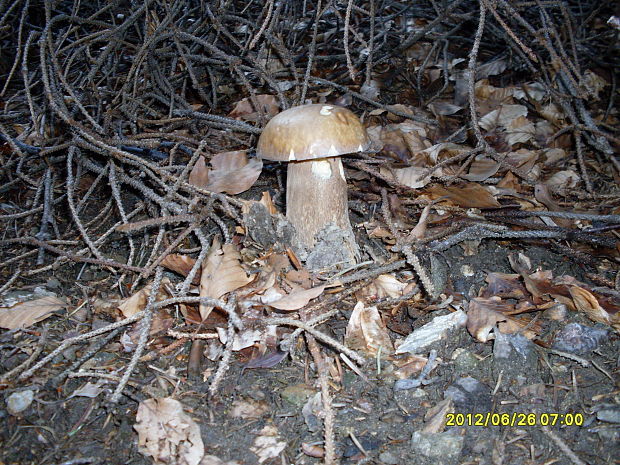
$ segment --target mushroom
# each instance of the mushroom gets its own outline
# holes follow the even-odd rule
[[[345,232],[353,263],[357,254],[357,250],[348,215],[347,186],[342,163],[339,157],[341,155],[365,150],[371,144],[365,129],[355,114],[345,108],[323,104],[311,104],[291,108],[280,113],[271,119],[263,129],[257,145],[257,154],[264,159],[275,161],[288,162],[286,201],[286,218],[296,228],[296,241],[308,251],[312,250],[316,243],[318,234],[331,224]]]

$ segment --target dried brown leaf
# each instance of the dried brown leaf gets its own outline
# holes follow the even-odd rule
[[[49,317],[54,312],[67,306],[66,302],[54,296],[47,296],[40,298],[16,304],[11,307],[0,307],[0,327],[9,330],[21,328],[26,328]]]
[[[521,282],[519,274],[507,274],[495,272],[492,272],[487,274],[485,279],[488,285],[482,292],[480,297],[489,298],[494,296],[504,298],[518,299],[520,300],[525,298],[527,294],[527,290]]]
[[[211,455],[207,455],[205,456],[204,456],[199,465],[240,465],[239,462],[233,461],[226,461],[226,462],[219,458],[219,457]]]
[[[258,121],[259,117],[259,113],[255,108],[250,98],[244,98],[238,102],[228,116],[237,120],[252,121]],[[264,115],[268,118],[272,117],[279,113],[279,104],[275,96],[266,94],[261,94],[254,96],[258,104],[259,104]]]
[[[535,132],[535,128],[532,122],[531,122],[524,116],[519,116],[506,125],[506,138],[509,145],[511,146],[522,143],[525,143],[534,138]]]
[[[186,255],[176,254],[169,254],[162,260],[161,265],[166,268],[183,276],[187,276],[191,270],[195,263],[195,259],[192,258]],[[197,273],[197,276],[195,276],[193,284],[198,285],[200,281],[200,273]]]
[[[345,337],[345,344],[349,347],[355,350],[360,350],[375,356],[380,348],[382,354],[387,356],[394,352],[394,348],[387,328],[382,319],[376,306],[366,307],[363,302],[359,301],[354,308],[347,326]]]
[[[428,169],[424,167],[414,166],[403,168],[398,168],[389,170],[382,167],[380,169],[380,173],[388,176],[393,175],[396,180],[400,183],[414,189],[421,188],[431,182],[431,176],[427,176],[421,179],[420,178]],[[437,169],[434,174],[438,176],[442,176],[442,169]]]
[[[422,430],[424,433],[441,433],[445,428],[449,413],[454,413],[455,410],[453,398],[447,398],[426,412],[424,418],[425,425]]]
[[[494,297],[489,299],[481,298],[474,298],[469,303],[467,314],[467,328],[470,334],[476,338],[479,342],[486,342],[492,338],[491,332],[496,326],[501,333],[510,334],[520,331],[527,325],[528,321],[516,319],[507,314],[514,312],[514,305],[501,300],[500,298]],[[537,335],[533,330],[538,328],[534,325],[532,329],[524,330],[524,336],[531,339]]]
[[[218,240],[214,239],[211,249],[205,261],[203,262],[200,286],[200,296],[204,297],[219,298],[226,294],[242,287],[251,282],[252,278],[248,277],[241,265],[241,256],[234,245],[230,244],[224,244],[221,248]],[[212,311],[212,307],[205,304],[201,303],[200,308],[201,319],[205,320]]]
[[[551,188],[559,189],[572,188],[576,187],[580,180],[580,176],[573,170],[563,170],[555,173],[548,179],[545,181],[545,185]]]
[[[286,310],[291,311],[300,309],[307,305],[309,301],[317,297],[323,293],[325,286],[320,286],[315,288],[298,290],[294,291],[278,300],[269,303],[267,304],[279,310]]]
[[[426,365],[428,361],[428,358],[423,356],[407,353],[395,357],[392,361],[394,365],[398,368],[393,374],[399,379],[407,379],[419,374]]]
[[[198,160],[192,169],[189,176],[189,183],[195,186],[200,188],[204,188],[208,185],[209,179],[209,173],[204,156],[200,156]]]
[[[141,453],[152,458],[154,465],[198,465],[204,455],[204,447],[199,427],[191,417],[184,412],[182,404],[173,398],[160,398],[158,399],[148,399],[140,403],[136,418],[137,422],[133,427],[138,433],[138,446]]]
[[[146,307],[147,300],[150,294],[152,286],[149,284],[129,297],[123,300],[118,307],[124,317],[128,318],[141,311]],[[169,283],[168,278],[163,278],[156,301],[164,300],[167,296],[165,289],[165,284]]]
[[[358,292],[359,297],[366,297],[372,300],[382,299],[388,297],[395,298],[401,296],[403,291],[407,286],[407,284],[400,282],[392,275],[383,274],[374,279],[369,285],[362,289]]]
[[[484,181],[497,173],[500,167],[499,163],[487,156],[481,154],[476,156],[473,162],[470,166],[468,173],[460,176],[462,178],[474,182],[479,182]]]
[[[484,186],[476,183],[469,183],[459,186],[447,186],[445,187],[440,185],[432,186],[428,191],[434,198],[445,197],[456,205],[467,208],[496,208],[501,205]]]
[[[267,425],[260,431],[260,435],[255,438],[253,445],[250,449],[253,452],[258,456],[258,464],[262,463],[270,459],[278,456],[285,448],[287,444],[286,441],[281,440],[279,433],[276,427],[272,425]]]
[[[231,407],[230,416],[235,418],[250,419],[254,419],[259,418],[266,414],[269,410],[269,406],[267,402],[250,399],[246,400],[235,400]]]
[[[238,194],[247,190],[256,182],[262,170],[262,161],[256,157],[248,160],[246,151],[234,151],[219,153],[213,156],[210,163],[213,169],[208,172],[208,183],[204,188],[212,192],[220,193],[224,192],[233,195]]]
[[[273,202],[270,194],[268,191],[264,191],[259,202],[264,205],[269,213],[269,214],[273,215],[277,215],[279,212],[275,206]]]
[[[428,105],[430,110],[434,113],[433,114],[437,116],[442,115],[450,115],[454,114],[464,108],[447,101],[436,101]]]
[[[569,289],[570,294],[578,311],[584,312],[591,320],[609,325],[611,325],[612,321],[611,317],[607,311],[601,307],[596,297],[592,293],[585,289],[577,286],[570,286]]]
[[[478,120],[480,125],[485,130],[489,131],[497,127],[502,127],[506,128],[518,118],[527,116],[528,112],[527,107],[520,105],[502,104],[500,107],[491,111]]]

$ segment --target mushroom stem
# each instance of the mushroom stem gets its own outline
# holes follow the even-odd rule
[[[351,240],[354,240],[348,214],[347,187],[343,166],[339,156],[298,162],[289,162],[287,176],[287,192],[286,197],[287,211],[286,216],[296,229],[297,240],[308,249],[312,249],[316,241],[316,235],[330,223],[343,230],[350,233]],[[349,244],[354,248],[355,244]]]

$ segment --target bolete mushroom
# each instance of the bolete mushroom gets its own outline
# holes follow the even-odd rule
[[[264,159],[275,161],[288,162],[286,200],[286,218],[295,227],[297,242],[309,252],[313,248],[317,240],[317,235],[329,225],[333,225],[343,231],[349,237],[347,246],[351,249],[351,257],[355,257],[357,250],[348,215],[347,186],[340,155],[362,151],[368,148],[370,142],[365,129],[356,115],[347,109],[338,106],[322,104],[311,104],[291,108],[278,114],[269,121],[262,132],[257,145],[257,154]]]

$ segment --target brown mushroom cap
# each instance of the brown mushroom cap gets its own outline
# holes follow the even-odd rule
[[[335,105],[317,104],[311,104],[291,108],[278,114],[269,121],[262,132],[257,145],[257,154],[264,159],[276,161],[299,161],[338,156],[344,154],[366,150],[370,143],[365,129],[356,115],[347,109]]]

